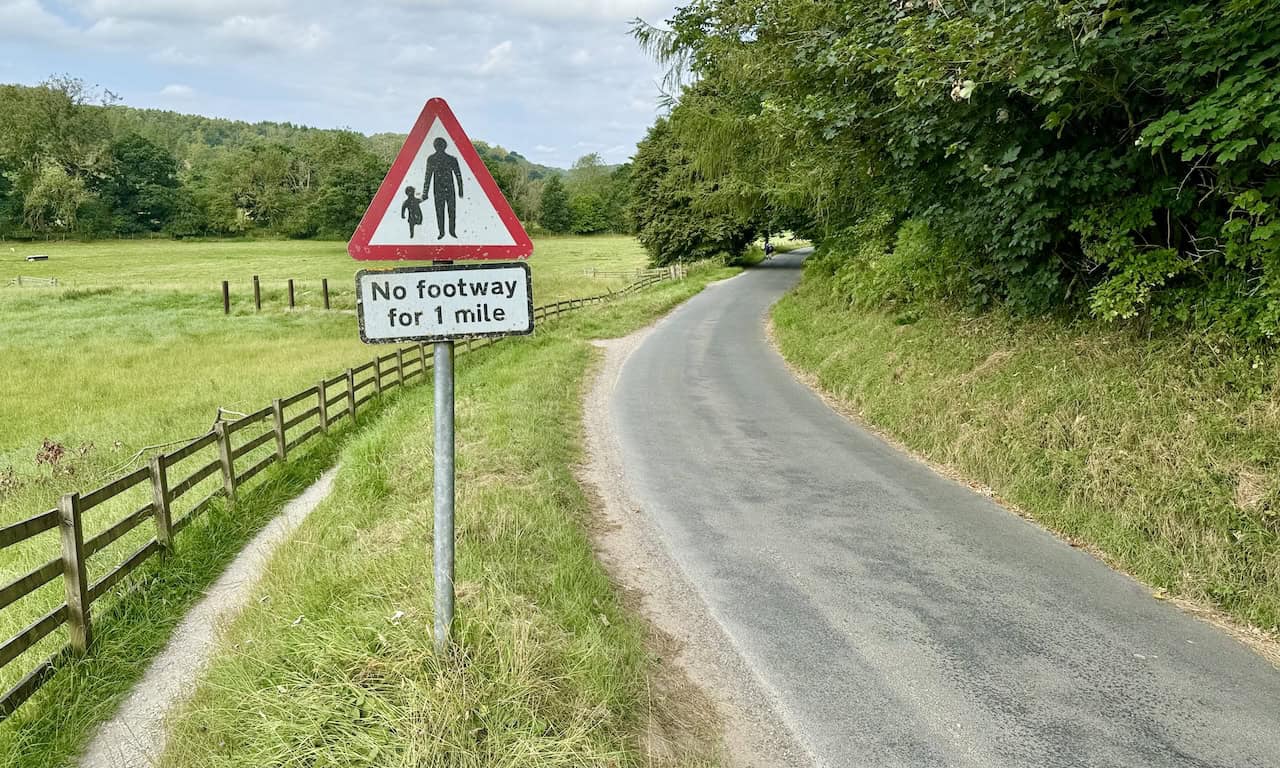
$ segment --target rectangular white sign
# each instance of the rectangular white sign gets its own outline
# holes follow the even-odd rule
[[[361,340],[368,344],[413,341],[441,341],[455,339],[530,334],[533,330],[533,308],[530,270],[526,263],[510,263],[406,268],[391,270],[361,270],[356,276],[358,316]]]

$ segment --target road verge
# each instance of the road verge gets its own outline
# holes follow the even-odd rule
[[[1280,667],[1280,517],[1280,485],[1269,467],[1278,455],[1273,436],[1280,427],[1280,408],[1256,365],[1271,366],[1245,354],[1096,328],[1071,328],[1052,321],[1019,320],[993,315],[974,317],[937,308],[910,318],[849,307],[816,278],[810,277],[776,305],[771,316],[777,346],[798,375],[835,407],[946,474],[1000,500],[1007,507],[1150,586],[1155,598],[1170,601],[1232,633]]]
[[[408,390],[346,445],[333,493],[276,553],[246,610],[226,629],[215,657],[191,699],[173,720],[161,766],[259,766],[322,762],[353,766],[444,764],[461,766],[706,765],[705,755],[678,750],[668,758],[645,753],[645,730],[653,719],[651,657],[644,643],[644,626],[629,611],[594,556],[587,533],[590,506],[572,471],[581,460],[581,398],[593,357],[587,338],[623,335],[652,321],[727,271],[704,270],[541,329],[534,337],[482,350],[468,357],[458,374],[457,647],[442,656],[433,651],[430,558],[430,387]]]
[[[747,665],[662,541],[661,534],[630,492],[609,410],[610,396],[628,357],[652,331],[651,326],[622,338],[596,342],[601,358],[584,400],[586,461],[579,469],[580,481],[591,493],[595,515],[592,536],[597,556],[624,595],[625,602],[648,622],[647,644],[655,660],[655,717],[645,732],[649,754],[670,755],[718,741],[727,765],[762,768],[803,766],[813,764],[781,722],[770,693]]]

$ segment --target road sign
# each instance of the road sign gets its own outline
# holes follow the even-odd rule
[[[360,260],[498,260],[527,259],[532,252],[533,244],[444,99],[429,99],[347,246],[351,257]]]
[[[526,263],[436,266],[373,271],[364,269],[357,273],[357,308],[361,340],[367,343],[385,343],[415,341],[435,342],[465,338],[523,335],[533,332],[533,308],[530,270]]]

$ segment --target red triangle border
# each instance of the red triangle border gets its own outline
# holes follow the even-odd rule
[[[526,260],[532,253],[534,245],[446,102],[440,98],[431,98],[426,104],[348,244],[348,252],[355,260],[426,260],[435,261],[454,260]],[[514,241],[515,245],[372,245],[371,241],[381,220],[398,200],[400,183],[407,173],[436,119],[441,121],[462,161],[467,164]]]

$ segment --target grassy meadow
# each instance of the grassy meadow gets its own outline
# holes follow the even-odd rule
[[[142,447],[203,433],[213,421],[219,406],[246,413],[371,357],[372,350],[358,341],[354,313],[354,274],[361,265],[348,257],[343,243],[288,241],[196,242],[141,240],[86,244],[6,244],[0,251],[0,424],[0,525],[35,512],[61,494],[119,465]],[[647,257],[634,239],[625,237],[539,238],[532,261],[535,303],[541,304],[620,287],[625,279],[585,277],[584,269],[627,270],[644,266]],[[67,447],[62,467],[36,466],[35,457],[46,437]],[[58,278],[59,288],[6,287],[18,275]],[[232,281],[233,315],[223,315],[219,288],[223,278]],[[300,309],[286,311],[285,279],[297,279]],[[251,277],[259,274],[264,288],[264,311],[253,311]],[[319,284],[328,277],[336,311],[322,311]],[[27,253],[48,253],[49,262],[25,263]]]
[[[353,305],[353,275],[360,266],[346,255],[343,243],[265,241],[190,243],[145,240],[87,244],[4,245],[0,250],[0,443],[0,526],[52,508],[63,492],[89,490],[139,464],[139,450],[207,432],[219,407],[248,413],[374,356],[375,349],[358,342]],[[645,265],[644,251],[629,237],[539,239],[533,260],[535,304],[596,293],[625,284],[624,280],[585,277],[585,269],[630,270]],[[246,536],[222,536],[187,553],[194,564],[182,584],[159,596],[161,614],[196,594]],[[292,488],[315,473],[293,467],[266,475],[268,489],[258,501],[241,503],[234,518],[218,523],[246,533],[278,508],[274,487]],[[58,532],[50,531],[0,553],[0,585],[59,555]],[[0,641],[10,637],[62,600],[61,578],[0,612]],[[86,515],[87,537],[101,531],[147,502],[147,489],[141,487]],[[131,554],[151,533],[144,525],[89,560],[91,581]],[[0,672],[0,689],[6,689],[66,638],[61,629]],[[9,287],[11,277],[58,277],[58,288]],[[283,283],[290,276],[299,281],[299,309],[287,312]],[[233,315],[222,314],[219,282],[233,280]],[[319,280],[328,276],[336,310],[320,309]],[[264,310],[252,310],[251,275],[264,281]],[[218,485],[216,477],[206,480],[187,497],[196,500]],[[49,262],[25,263],[26,253],[48,253]],[[162,639],[165,625],[153,614],[149,619]],[[210,459],[203,455],[187,464],[191,470]],[[117,680],[114,670],[103,670],[98,677]],[[108,599],[104,615],[116,611]]]

